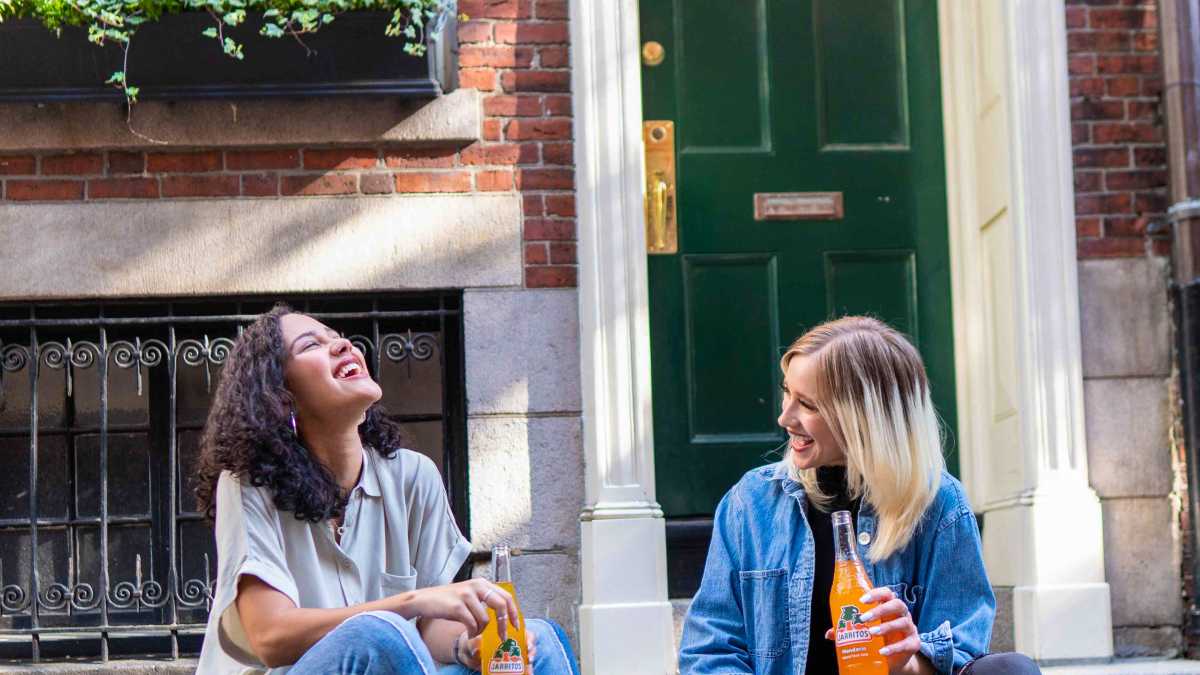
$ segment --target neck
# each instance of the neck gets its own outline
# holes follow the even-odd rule
[[[363,448],[356,424],[343,428],[332,428],[326,425],[312,425],[320,428],[306,428],[307,425],[301,425],[299,431],[304,445],[315,458],[331,472],[339,487],[344,491],[350,491],[358,482],[363,464],[362,456]]]

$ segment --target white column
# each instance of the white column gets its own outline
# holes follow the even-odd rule
[[[570,17],[579,251],[579,279],[586,506],[581,516],[582,539],[580,628],[581,662],[585,675],[675,673],[671,616],[666,587],[665,532],[663,515],[655,497],[651,413],[647,279],[643,206],[643,164],[637,0],[570,0]]]
[[[1065,20],[1063,0],[1007,0],[1000,2],[941,0],[940,9],[956,333],[956,355],[964,476],[975,507],[984,514],[984,554],[993,585],[1012,588],[1015,649],[1043,661],[1112,657],[1110,590],[1105,581],[1101,509],[1096,493],[1089,487],[1084,427]]]

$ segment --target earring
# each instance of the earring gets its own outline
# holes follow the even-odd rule
[[[291,430],[294,436],[298,436],[296,417],[295,411],[293,409],[290,413],[290,424]]]

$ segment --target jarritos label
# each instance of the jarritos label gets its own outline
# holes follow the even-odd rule
[[[838,647],[871,641],[872,636],[869,631],[869,626],[861,620],[859,608],[854,605],[842,606],[835,633],[835,642]]]
[[[525,669],[521,648],[516,640],[512,638],[508,638],[497,648],[488,664],[488,672],[493,674],[500,673],[523,673]]]

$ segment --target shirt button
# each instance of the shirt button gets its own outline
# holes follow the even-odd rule
[[[863,531],[858,534],[858,541],[860,545],[865,546],[869,545],[871,540],[871,536],[869,532]]]

